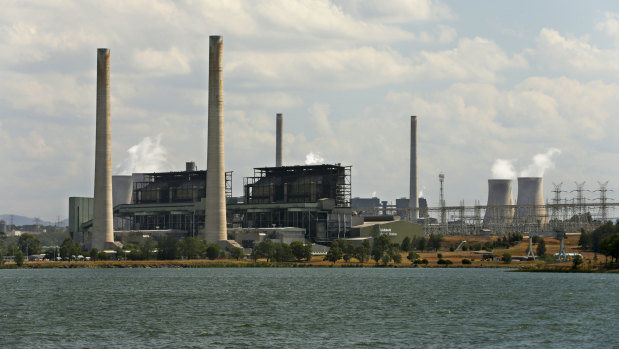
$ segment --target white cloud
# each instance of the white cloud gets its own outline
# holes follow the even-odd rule
[[[173,46],[168,51],[161,51],[150,49],[138,50],[134,56],[134,64],[136,69],[146,71],[151,75],[162,75],[185,74],[189,73],[191,69],[188,61],[188,57],[177,48]]]
[[[378,2],[374,1],[346,0],[339,1],[339,3],[347,10],[368,19],[391,23],[405,23],[413,21],[435,21],[449,19],[453,17],[453,15],[448,7],[437,1],[425,0],[387,0]]]
[[[545,28],[541,30],[537,40],[537,49],[531,53],[534,55],[540,56],[551,69],[565,71],[571,74],[576,74],[583,76],[608,77],[609,74],[616,78],[619,74],[619,50],[613,49],[603,50],[587,42],[586,38],[563,37],[558,31],[551,29]]]
[[[608,35],[616,40],[616,44],[619,44],[619,14],[611,12],[606,12],[604,17],[605,17],[604,21],[601,21],[596,24],[595,28],[604,32]]]

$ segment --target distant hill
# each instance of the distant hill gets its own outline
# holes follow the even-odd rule
[[[17,215],[13,215],[13,224],[17,226],[27,225],[31,225],[35,224],[35,218],[28,217]],[[5,220],[6,224],[10,224],[11,216],[10,214],[4,214],[0,216],[0,220]],[[40,222],[41,225],[56,225],[56,222],[53,222],[42,220]],[[59,222],[59,226],[63,227],[68,226],[68,218]]]

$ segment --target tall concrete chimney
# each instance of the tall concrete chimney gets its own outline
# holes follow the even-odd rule
[[[110,243],[114,243],[113,222],[113,205],[111,159],[111,131],[110,108],[110,50],[105,48],[99,48],[97,51],[97,87],[96,110],[96,133],[95,156],[94,198],[93,219],[92,247],[102,250]]]
[[[221,36],[210,36],[209,41],[209,83],[208,106],[208,125],[207,158],[206,198],[205,211],[205,230],[204,237],[209,243],[227,239],[226,212],[225,181],[224,131],[223,110],[222,52],[223,40]]]
[[[277,113],[276,116],[276,167],[281,167],[282,165],[282,143],[283,121],[283,116],[281,113]]]
[[[417,178],[417,116],[411,116],[411,133],[410,164],[410,187],[409,206],[411,213],[411,221],[415,221],[418,217],[418,201]]]

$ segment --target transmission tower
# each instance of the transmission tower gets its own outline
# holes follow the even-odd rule
[[[598,190],[600,194],[599,198],[600,204],[600,214],[602,222],[604,223],[609,220],[608,219],[608,201],[607,192],[609,191],[608,186],[609,181],[607,181],[603,183],[602,182],[598,182],[599,186]]]
[[[555,184],[554,182],[552,183],[554,188],[552,192],[554,193],[552,203],[553,203],[552,210],[552,215],[551,219],[555,221],[557,221],[560,219],[559,214],[560,216],[560,211],[559,204],[561,204],[561,187],[563,183]]]

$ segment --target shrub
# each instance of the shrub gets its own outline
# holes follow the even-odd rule
[[[100,260],[107,260],[109,259],[109,255],[105,252],[103,251],[99,251],[97,255],[97,259]]]
[[[511,253],[505,252],[502,257],[502,261],[506,264],[510,264],[512,260],[512,255],[510,254]]]
[[[580,265],[584,262],[583,261],[582,257],[577,255],[577,256],[574,257],[573,262],[572,268],[575,269],[577,269],[579,265]]]
[[[462,259],[462,264],[470,265],[472,263],[471,260],[464,258],[466,259]]]
[[[23,266],[24,262],[24,255],[22,251],[20,250],[18,250],[15,254],[14,259],[15,257],[15,262],[19,268],[20,267]]]
[[[438,253],[437,256],[437,258],[442,259],[443,257],[442,253]]]
[[[220,249],[218,245],[214,244],[211,244],[207,247],[206,252],[207,258],[211,260],[214,260],[218,258],[220,254]]]
[[[407,259],[414,263],[416,261],[419,259],[419,255],[413,251],[410,251],[407,257]]]
[[[424,258],[421,262],[421,263],[426,265],[430,263],[429,262],[428,260]]]
[[[453,246],[450,246],[449,251],[453,252],[455,249]]]
[[[453,264],[453,262],[451,260],[439,259],[437,263],[440,264],[446,265]]]

